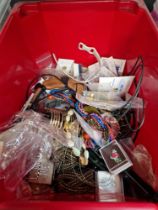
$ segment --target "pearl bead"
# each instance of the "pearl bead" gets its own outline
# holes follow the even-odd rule
[[[88,150],[85,150],[84,152],[84,156],[88,161],[89,157],[89,153]]]
[[[72,148],[72,149],[75,156],[79,157],[80,155],[80,150],[75,147]]]
[[[74,113],[72,109],[68,111],[68,115],[72,116]]]
[[[70,116],[68,114],[66,117],[66,121],[69,122],[70,122]]]

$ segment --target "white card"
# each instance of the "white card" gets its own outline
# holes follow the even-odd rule
[[[67,73],[71,73],[73,67],[74,61],[75,60],[67,59],[58,59],[56,70],[61,71],[65,71]]]
[[[136,76],[121,76],[119,77],[100,77],[99,80],[99,85],[98,90],[101,91],[118,91],[121,96],[125,95],[129,90],[132,84],[135,77]]]

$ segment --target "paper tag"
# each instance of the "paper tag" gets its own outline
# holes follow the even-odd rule
[[[28,176],[29,182],[43,184],[49,184],[49,186],[52,182],[53,175],[54,171],[54,164],[50,161],[46,159],[42,158],[43,159],[40,159],[32,170],[29,174],[29,178]]]
[[[79,78],[80,74],[80,65],[76,63],[74,63],[73,68],[73,75],[75,78]]]
[[[98,200],[101,202],[119,202],[124,201],[123,184],[123,180],[122,182],[121,176],[117,175],[113,175],[105,171],[100,171],[96,172],[96,181]]]
[[[111,173],[116,175],[120,173],[128,168],[132,166],[132,163],[124,150],[120,144],[115,140],[110,143],[106,145],[99,150],[103,158],[108,169]]]
[[[99,88],[98,86],[99,91],[118,91],[121,96],[126,94],[129,90],[135,77],[133,76],[123,76],[119,77],[100,77],[99,80]]]
[[[75,60],[65,59],[58,59],[56,70],[61,71],[65,71],[67,73],[71,73],[73,67],[74,61]]]

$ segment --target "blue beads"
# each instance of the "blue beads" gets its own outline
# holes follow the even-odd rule
[[[81,115],[79,116],[86,117],[89,115],[85,113],[80,107],[80,103],[78,102],[75,103],[75,107],[76,111]]]
[[[57,98],[59,98],[63,100],[67,103],[71,105],[70,106],[74,107],[74,103],[72,99],[71,98],[72,91],[71,90],[63,89],[65,90],[58,89],[54,89],[50,91],[50,94]]]
[[[98,123],[102,129],[106,129],[107,127],[102,120],[102,118],[98,115],[94,113],[90,114],[90,116],[94,118],[95,118]]]

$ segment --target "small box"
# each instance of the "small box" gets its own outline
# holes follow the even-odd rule
[[[111,173],[116,175],[120,173],[128,168],[132,166],[132,162],[130,160],[128,156],[120,144],[115,140],[104,146],[99,150],[103,158],[108,169]]]
[[[126,199],[124,199],[124,194],[123,183],[122,179],[120,175],[113,175],[106,171],[100,171],[96,172],[96,190],[97,198],[99,202],[122,202]]]

